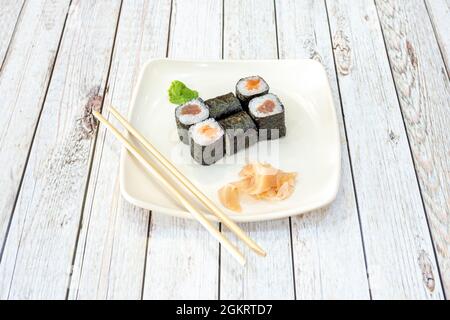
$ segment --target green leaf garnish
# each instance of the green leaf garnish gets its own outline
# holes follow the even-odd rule
[[[178,105],[183,104],[191,100],[196,99],[199,95],[197,91],[189,89],[185,84],[180,81],[176,80],[172,82],[170,87],[168,91],[169,99],[170,102]]]

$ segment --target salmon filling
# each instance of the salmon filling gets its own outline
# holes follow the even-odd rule
[[[259,106],[258,106],[257,110],[262,113],[270,113],[274,110],[276,105],[275,104],[272,100],[266,100]]]
[[[200,113],[201,112],[201,108],[197,105],[193,104],[189,104],[184,107],[183,108],[180,113],[182,114],[180,115],[196,115]]]
[[[246,81],[246,88],[249,90],[255,90],[259,88],[259,85],[261,80],[259,79],[251,79]]]
[[[224,206],[229,209],[236,212],[241,212],[240,195],[247,195],[259,200],[283,200],[288,198],[294,192],[297,173],[284,172],[268,164],[256,163],[247,165],[240,171],[241,180],[230,183],[225,186],[218,191],[219,199]]]
[[[199,129],[199,133],[200,133],[208,137],[208,138],[212,138],[217,135],[218,131],[218,128],[214,128],[209,125],[204,125]]]

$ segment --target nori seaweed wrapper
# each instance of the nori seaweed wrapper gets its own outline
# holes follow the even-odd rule
[[[263,91],[263,92],[251,95],[245,95],[239,91],[238,87],[238,83],[243,80],[247,78],[249,77],[247,77],[245,78],[241,78],[236,84],[236,95],[239,101],[240,101],[243,108],[243,110],[248,111],[248,105],[251,99],[252,100],[254,98],[267,94],[268,94],[270,89],[268,84],[267,90]],[[261,79],[265,82],[267,83],[263,78],[258,76]]]
[[[176,120],[177,132],[181,142],[188,145],[189,143],[189,128],[193,125],[186,125],[180,122],[178,118],[176,117],[175,116]]]
[[[234,94],[230,92],[230,93],[211,99],[205,101],[205,104],[208,106],[209,110],[210,117],[215,119],[220,120],[238,112],[243,111],[241,104]]]
[[[231,155],[245,148],[247,148],[254,144],[258,141],[258,135],[257,128],[251,117],[244,111],[243,111],[222,120],[219,123],[225,131],[225,144],[226,154]]]
[[[196,143],[192,137],[190,139],[190,149],[192,158],[201,165],[206,166],[212,165],[225,156],[225,148],[224,135],[221,138],[207,146],[201,145]]]
[[[282,137],[286,136],[285,113],[285,109],[281,101],[277,98],[283,111],[280,113],[264,117],[258,117],[250,112],[251,117],[257,125],[258,131],[259,140],[275,140]]]
[[[195,123],[188,125],[184,124],[178,119],[177,114],[177,110],[182,107],[186,105],[187,104],[182,104],[184,105],[179,105],[175,110],[175,117],[178,135],[180,139],[180,141],[187,145],[189,145],[190,142],[189,137],[189,128],[193,125],[206,119],[199,119],[199,121]],[[203,100],[200,98],[194,99],[197,100],[203,104],[205,104]]]

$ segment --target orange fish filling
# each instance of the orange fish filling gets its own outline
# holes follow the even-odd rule
[[[201,112],[201,108],[197,105],[193,104],[189,104],[182,108],[181,113],[181,115],[196,115],[200,113]]]
[[[246,88],[249,90],[254,90],[258,89],[261,81],[260,79],[250,79],[246,81]]]
[[[257,107],[257,110],[262,113],[269,113],[273,112],[274,109],[276,105],[275,104],[272,100],[265,100],[261,105]]]
[[[236,212],[241,212],[240,199],[241,194],[247,195],[259,200],[283,200],[288,198],[294,191],[297,174],[295,173],[285,172],[273,167],[270,164],[256,163],[245,165],[239,174],[242,178],[238,181],[228,184],[219,190],[219,199],[224,206],[229,209]]]
[[[211,138],[217,135],[218,131],[218,128],[211,127],[211,126],[206,124],[201,127],[200,126],[199,133],[204,135],[208,137],[209,138]]]

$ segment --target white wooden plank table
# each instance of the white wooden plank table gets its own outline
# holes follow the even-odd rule
[[[446,0],[249,0],[112,0],[20,1],[0,0],[0,165],[3,170],[0,176],[0,299],[397,299],[446,299],[450,294],[450,58],[450,2]],[[337,200],[328,207],[284,220],[242,224],[243,228],[268,251],[268,258],[257,257],[240,245],[248,257],[248,265],[240,267],[196,221],[179,219],[133,207],[120,197],[118,177],[120,145],[103,127],[92,122],[88,110],[113,104],[126,114],[140,67],[149,59],[160,57],[186,59],[279,59],[310,58],[322,62],[329,76],[340,127],[342,149],[342,180]],[[223,232],[235,242],[234,237],[223,227]]]

